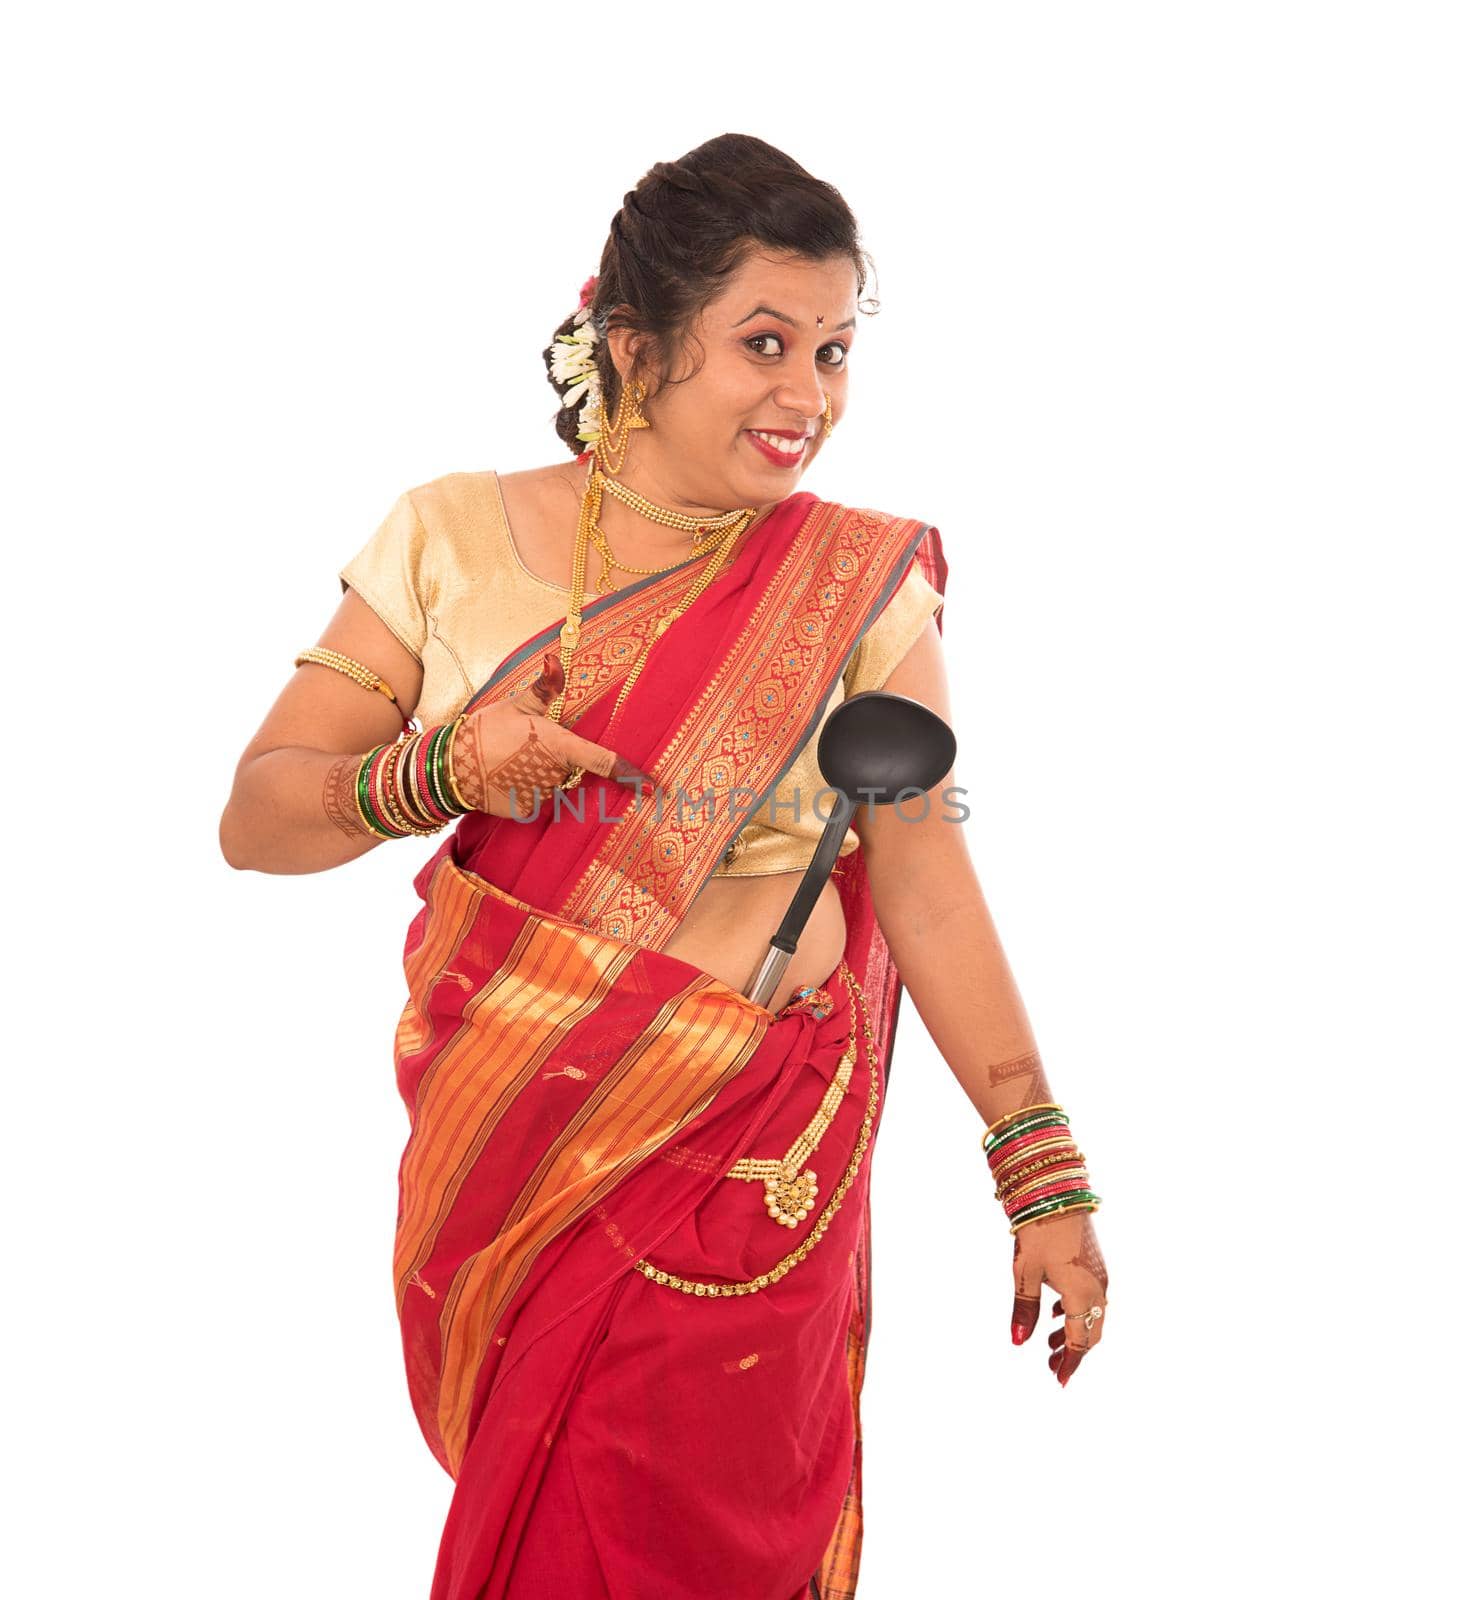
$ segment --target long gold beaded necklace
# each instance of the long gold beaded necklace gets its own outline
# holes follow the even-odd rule
[[[620,689],[614,709],[602,736],[604,743],[643,668],[650,650],[671,624],[696,601],[723,566],[726,555],[757,514],[756,508],[740,508],[711,519],[701,518],[660,507],[603,474],[595,458],[590,467],[575,539],[571,599],[566,620],[560,632],[560,656],[565,686],[545,715],[552,721],[560,722],[566,699],[570,663],[581,633],[585,588],[586,559],[589,542],[595,542],[605,558],[604,581],[615,561],[597,524],[604,488],[649,520],[693,534],[693,555],[709,557],[682,599],[662,616],[650,633]],[[675,569],[693,558],[688,556],[654,569],[622,568],[648,576]],[[580,781],[586,769],[576,766],[559,787],[569,791]]]

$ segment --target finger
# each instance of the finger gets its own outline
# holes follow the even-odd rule
[[[1026,1297],[1018,1295],[1014,1299],[1011,1330],[1012,1340],[1015,1345],[1023,1344],[1031,1335],[1035,1328],[1040,1308],[1040,1298],[1031,1300]]]
[[[1020,1236],[1014,1236],[1014,1303],[1012,1313],[1011,1334],[1014,1345],[1021,1345],[1030,1337],[1036,1325],[1041,1309],[1042,1265],[1029,1262],[1023,1257]]]
[[[548,787],[554,787],[576,767],[580,766],[616,781],[637,782],[651,789],[657,788],[656,780],[626,759],[563,728],[561,738],[543,731],[543,739],[565,766]],[[546,651],[542,659],[542,670],[536,679],[509,698],[518,708],[543,717],[564,689],[565,677],[560,658],[556,652]],[[551,725],[562,730],[561,723]]]
[[[564,674],[560,659],[556,651],[548,651],[543,654],[540,674],[523,688],[507,697],[507,701],[522,710],[543,716],[564,689]]]
[[[542,731],[556,753],[571,765],[576,765],[615,781],[637,783],[652,790],[658,787],[653,777],[615,752],[554,723]]]
[[[1061,1347],[1065,1340],[1065,1330],[1061,1328],[1054,1328],[1047,1337],[1047,1342],[1051,1349],[1055,1351]]]
[[[1081,1364],[1097,1337],[1102,1310],[1090,1297],[1065,1294],[1060,1303],[1065,1308],[1065,1321],[1059,1331],[1064,1335],[1056,1350],[1057,1364],[1054,1369],[1061,1385],[1065,1386]],[[1050,1356],[1050,1367],[1054,1360]]]

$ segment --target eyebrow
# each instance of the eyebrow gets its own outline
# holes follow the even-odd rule
[[[800,326],[796,320],[773,308],[764,305],[760,305],[732,327],[738,327],[761,314],[766,314],[796,329]],[[842,331],[856,326],[856,319],[851,318],[829,329],[821,330],[827,332]]]

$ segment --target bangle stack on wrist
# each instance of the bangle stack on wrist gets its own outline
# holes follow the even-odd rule
[[[378,746],[363,757],[358,770],[355,790],[359,813],[366,829],[383,839],[431,835],[473,808],[465,804],[455,783],[453,768],[453,741],[462,717],[454,721],[409,734],[401,734],[394,742]]]
[[[996,1183],[995,1196],[1001,1201],[1013,1234],[1028,1222],[1065,1211],[1098,1208],[1101,1197],[1091,1189],[1084,1159],[1068,1129],[1069,1120],[1058,1103],[1041,1103],[1010,1112],[989,1127],[981,1142]]]

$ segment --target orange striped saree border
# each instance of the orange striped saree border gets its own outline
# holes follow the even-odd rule
[[[432,1418],[441,1458],[454,1476],[468,1445],[473,1392],[497,1322],[545,1246],[605,1197],[635,1167],[683,1130],[748,1063],[774,1019],[769,1011],[701,973],[665,1001],[639,1034],[602,1073],[562,1127],[556,1129],[488,1241],[461,1261],[438,1309],[439,1369]],[[461,1018],[428,1062],[418,1063],[411,1133],[401,1166],[401,1203],[393,1256],[399,1311],[411,1286],[435,1296],[420,1276],[470,1174],[509,1107],[576,1026],[593,1014],[638,950],[540,912],[458,867],[448,854],[437,865],[427,899],[429,913],[420,949],[445,950],[449,970],[474,920],[465,914],[470,900],[490,895],[525,913],[525,920],[495,969],[465,1002]]]
[[[448,968],[451,954],[465,936],[478,908],[480,897],[465,877],[436,874],[429,887],[432,914],[416,946],[405,954],[404,964],[408,995],[395,1031],[394,1054],[397,1061],[417,1053],[428,1041],[432,1029],[428,1014],[421,1002]]]
[[[819,500],[805,519],[728,656],[711,674],[709,683],[655,764],[665,789],[696,798],[710,793],[720,819],[738,788],[765,795],[796,758],[844,665],[927,523]],[[657,948],[672,935],[728,844],[731,827],[711,826],[700,806],[646,805],[631,810],[583,875],[559,914],[616,939]]]

